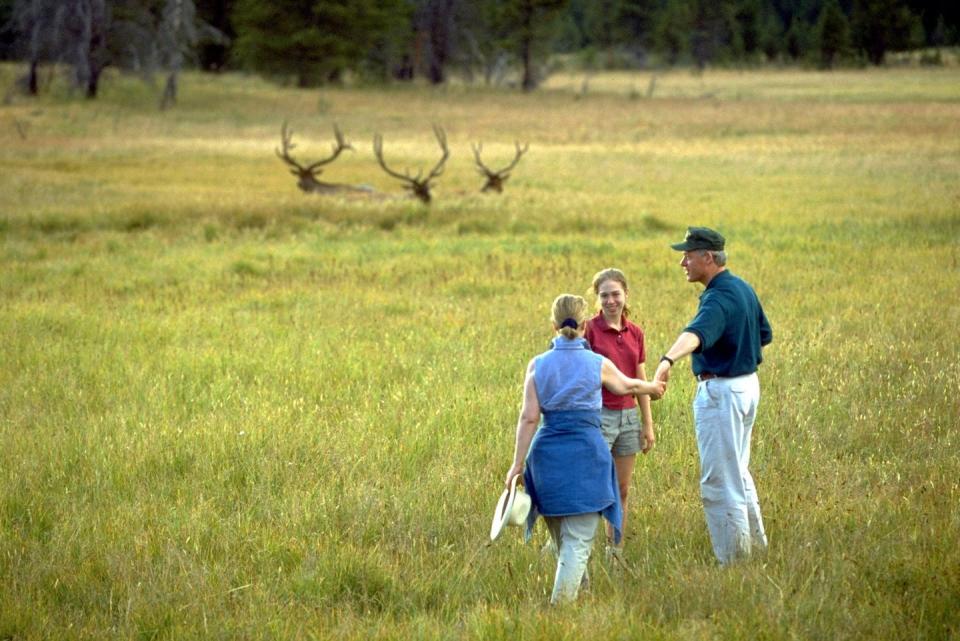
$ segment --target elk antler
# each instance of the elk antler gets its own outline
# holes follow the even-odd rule
[[[330,191],[331,185],[318,181],[317,176],[323,171],[321,167],[335,160],[343,150],[354,148],[345,140],[342,132],[336,124],[333,125],[335,142],[332,146],[332,152],[330,156],[304,167],[297,162],[289,153],[297,146],[292,143],[293,132],[289,128],[285,120],[281,130],[281,137],[282,149],[275,150],[278,157],[291,167],[290,173],[298,177],[298,187],[305,192],[323,192]]]
[[[408,172],[401,174],[390,169],[386,164],[383,158],[382,147],[382,137],[379,133],[375,133],[373,143],[374,153],[380,165],[387,174],[405,182],[404,188],[410,190],[412,194],[425,203],[429,203],[431,199],[430,189],[432,180],[441,175],[446,161],[449,155],[445,132],[441,127],[434,125],[433,130],[443,154],[440,159],[426,177],[422,179],[422,168],[414,179]]]
[[[481,159],[482,143],[471,144],[479,173],[486,176],[487,181],[481,189],[482,193],[491,190],[502,194],[503,186],[509,177],[509,172],[516,166],[523,154],[527,151],[529,144],[525,144],[521,147],[519,141],[515,141],[516,154],[512,162],[502,169],[495,171],[485,166]]]

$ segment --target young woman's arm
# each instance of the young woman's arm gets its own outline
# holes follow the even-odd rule
[[[652,449],[656,440],[653,423],[651,407],[651,396],[647,395],[637,395],[636,398],[638,405],[642,427],[642,436],[643,438],[642,453],[646,454]],[[647,380],[644,362],[639,362],[637,368],[638,378],[645,381]]]

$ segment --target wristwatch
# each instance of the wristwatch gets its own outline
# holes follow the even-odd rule
[[[671,367],[674,365],[674,360],[667,356],[668,355],[663,355],[660,360],[660,362],[667,361]]]

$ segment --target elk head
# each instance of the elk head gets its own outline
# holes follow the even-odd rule
[[[521,146],[519,142],[515,142],[516,153],[512,162],[502,169],[494,171],[485,166],[481,159],[482,143],[471,144],[479,173],[486,177],[486,182],[480,192],[494,191],[502,194],[503,186],[509,177],[509,172],[514,168],[528,148],[528,144]]]
[[[434,124],[433,129],[442,153],[441,158],[425,178],[422,178],[423,170],[419,171],[416,177],[412,177],[407,171],[401,174],[390,169],[386,164],[383,158],[382,147],[382,136],[378,133],[374,134],[373,147],[375,155],[381,167],[387,174],[404,182],[403,187],[424,203],[429,204],[431,200],[430,190],[432,181],[442,174],[444,165],[449,155],[445,133],[443,129]]]
[[[343,150],[354,148],[345,139],[337,124],[333,125],[335,141],[332,147],[332,153],[329,157],[305,166],[300,165],[289,153],[296,147],[292,142],[292,130],[289,129],[285,120],[281,130],[282,149],[275,150],[278,157],[285,163],[290,166],[290,173],[298,177],[298,187],[305,192],[328,192],[337,187],[320,181],[316,178],[323,171],[321,167],[335,160]]]

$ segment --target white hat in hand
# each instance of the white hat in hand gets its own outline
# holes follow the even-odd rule
[[[531,498],[523,489],[516,486],[521,475],[513,476],[509,490],[504,490],[498,501],[491,525],[490,537],[491,541],[496,540],[502,533],[506,525],[520,526],[525,524],[528,515],[531,507]]]

